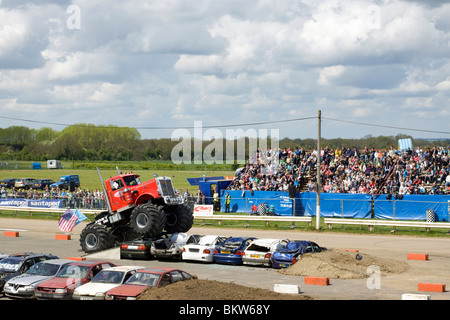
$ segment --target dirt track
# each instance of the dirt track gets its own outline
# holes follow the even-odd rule
[[[189,232],[203,234],[220,234],[232,236],[249,235],[258,237],[300,239],[312,240],[325,247],[343,252],[339,249],[357,249],[363,258],[359,261],[354,259],[355,253],[350,252],[345,263],[340,264],[341,268],[336,274],[338,264],[333,264],[336,258],[330,257],[324,261],[312,263],[305,269],[317,276],[329,268],[330,286],[320,286],[304,285],[304,273],[289,274],[294,268],[282,274],[273,269],[255,267],[211,265],[181,262],[118,260],[118,264],[128,264],[149,266],[154,265],[169,265],[179,267],[198,276],[200,280],[217,280],[223,282],[272,291],[276,283],[300,285],[303,296],[315,299],[330,299],[347,300],[352,299],[373,300],[377,299],[392,300],[401,299],[401,293],[418,293],[418,283],[422,282],[450,284],[450,238],[423,238],[392,235],[362,235],[321,232],[304,232],[296,230],[276,231],[269,231],[249,229],[223,229],[204,227],[195,227]],[[83,226],[79,225],[74,230],[70,241],[55,240],[55,234],[60,233],[56,221],[17,219],[2,219],[0,221],[0,253],[10,253],[22,251],[50,252],[61,257],[76,256],[83,256],[78,241]],[[369,289],[367,285],[368,274],[367,266],[362,263],[376,264],[381,270],[381,284],[379,289]],[[407,253],[429,253],[429,261],[406,260]],[[92,256],[113,260],[118,258],[118,248]],[[4,237],[2,231],[6,229],[20,229],[20,236],[16,238]],[[428,293],[432,300],[449,300],[449,292],[440,293]],[[348,276],[349,269],[359,264],[360,277]],[[230,286],[235,294],[237,292],[234,286]],[[302,264],[296,264],[296,268],[300,268]],[[250,297],[247,292],[246,297]]]

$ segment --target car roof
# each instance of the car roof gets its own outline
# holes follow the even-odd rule
[[[137,266],[113,266],[115,267],[106,268],[101,271],[120,271],[124,272],[139,269],[140,269],[145,267]]]
[[[286,249],[291,249],[298,248],[303,246],[307,246],[308,244],[313,243],[313,242],[305,240],[297,240],[293,241],[289,241],[286,246]]]
[[[287,240],[283,239],[265,238],[259,238],[261,239],[256,239],[251,243],[257,244],[269,246],[275,243],[282,242],[282,241],[286,241],[287,243]]]
[[[114,265],[114,264],[108,261],[98,260],[84,260],[82,261],[74,261],[69,264],[71,265],[88,266],[89,266],[106,263]]]
[[[58,265],[61,265],[69,263],[71,263],[71,260],[67,259],[51,259],[49,260],[45,260],[38,263],[42,263]]]
[[[225,240],[225,242],[241,241],[251,239],[257,239],[253,237],[232,237]]]
[[[29,258],[42,257],[44,256],[54,258],[58,259],[57,258],[59,257],[54,256],[51,254],[40,254],[30,253],[32,254],[15,255],[7,257],[14,260],[25,260]]]
[[[149,267],[147,268],[143,268],[138,270],[138,272],[156,273],[161,273],[173,271],[183,271],[181,270],[176,268],[166,267]]]

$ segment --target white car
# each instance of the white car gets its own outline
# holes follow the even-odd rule
[[[115,266],[117,267],[106,268],[101,271],[89,282],[85,284],[80,286],[74,290],[72,298],[76,300],[105,300],[105,293],[109,290],[118,286],[124,283],[129,278],[138,270],[144,268],[139,266]]]
[[[213,254],[216,246],[225,241],[228,237],[213,235],[203,235],[197,243],[188,244],[184,246],[182,256],[182,260],[190,260],[206,262],[211,263],[213,262]]]
[[[248,265],[259,265],[266,266],[270,267],[272,265],[271,260],[272,254],[277,251],[283,249],[286,245],[288,241],[287,239],[280,239],[265,238],[261,239],[257,239],[252,241],[244,251],[244,254],[242,258],[243,264]]]
[[[182,258],[183,247],[189,244],[198,242],[198,241],[201,236],[196,234],[188,234],[179,232],[181,233],[168,234],[155,241],[152,242],[150,251],[153,256],[158,259],[165,259],[167,258],[180,260]]]
[[[50,259],[35,264],[23,274],[16,276],[7,281],[4,287],[4,292],[6,296],[13,298],[34,299],[35,297],[35,289],[40,283],[53,277],[65,266],[74,261],[66,259]]]

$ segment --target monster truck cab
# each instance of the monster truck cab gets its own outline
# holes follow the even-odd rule
[[[181,196],[175,195],[171,179],[164,177],[159,177],[142,183],[139,178],[139,175],[133,174],[122,174],[106,180],[105,183],[106,191],[112,212],[119,212],[127,210],[139,204],[162,198],[163,202],[167,204],[182,204],[183,200]]]

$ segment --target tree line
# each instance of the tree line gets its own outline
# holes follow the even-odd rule
[[[170,160],[172,151],[179,141],[173,141],[169,138],[153,139],[142,139],[140,133],[136,128],[112,126],[97,126],[89,124],[79,124],[69,126],[60,131],[49,128],[34,129],[22,126],[11,126],[7,128],[0,128],[0,160],[35,161],[44,161],[50,159],[92,161],[137,161]],[[407,135],[400,134],[395,136],[366,136],[359,139],[346,139],[342,138],[328,139],[321,138],[321,145],[334,149],[344,147],[363,149],[367,147],[379,150],[387,149],[392,146],[397,147],[398,139],[411,138],[414,146],[420,145],[421,148],[437,146],[449,146],[450,139],[444,139],[432,141],[423,139],[415,139]],[[279,140],[279,148],[303,148],[311,151],[317,147],[317,140],[312,138],[300,139],[283,138]],[[213,141],[202,141],[201,145],[203,149]],[[192,149],[192,158],[196,150]],[[270,146],[270,138],[266,145]],[[226,141],[223,141],[224,145],[224,151]],[[237,146],[236,140],[233,145]]]

